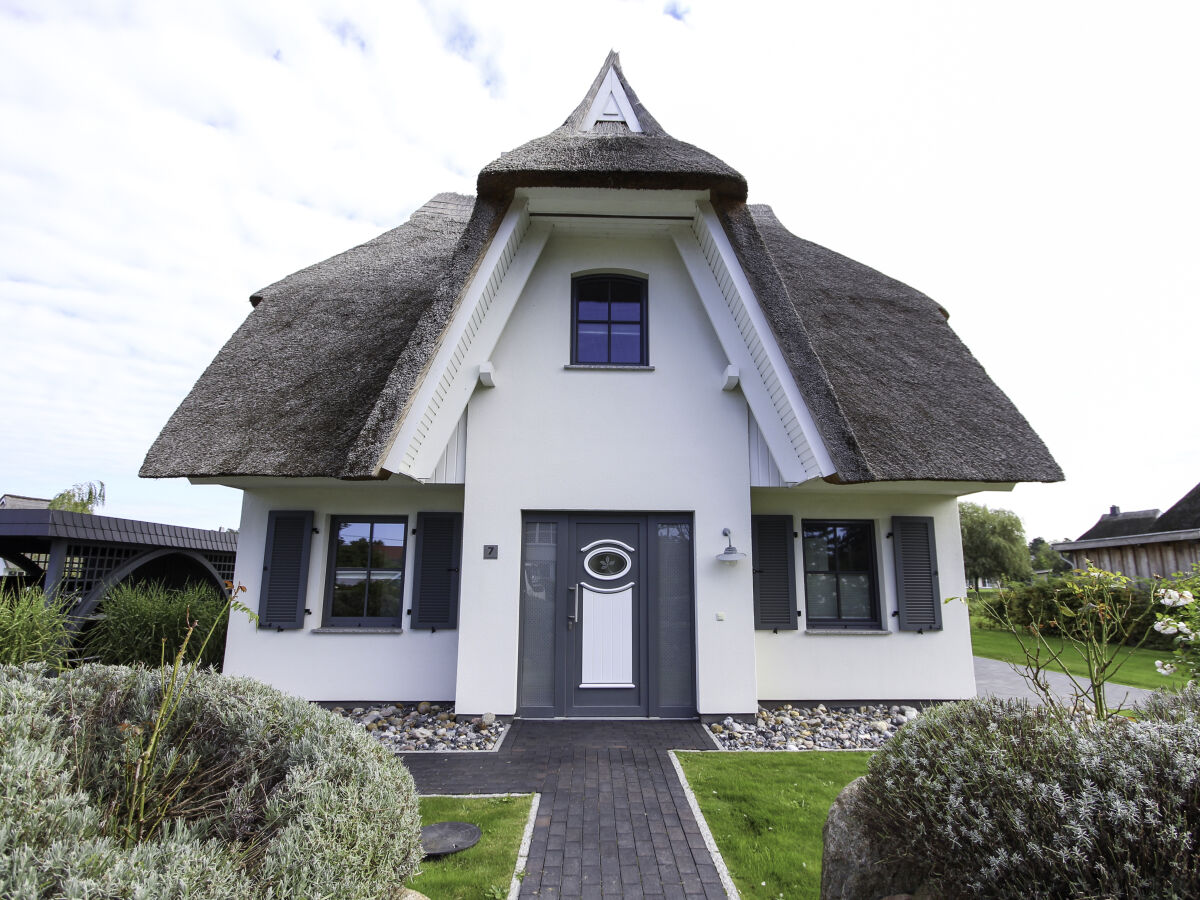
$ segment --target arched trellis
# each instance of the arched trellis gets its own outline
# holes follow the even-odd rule
[[[85,594],[74,608],[73,616],[82,619],[92,615],[100,601],[108,590],[153,561],[168,556],[180,556],[185,557],[199,564],[219,590],[225,585],[221,575],[204,555],[196,551],[180,548],[160,548],[148,551],[132,558],[108,573]]]

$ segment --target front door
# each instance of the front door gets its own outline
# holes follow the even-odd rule
[[[522,716],[694,717],[695,707],[693,568],[690,514],[525,514],[521,595],[521,624],[518,711]]]

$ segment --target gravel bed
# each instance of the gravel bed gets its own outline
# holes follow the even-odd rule
[[[485,751],[494,749],[503,737],[508,727],[492,713],[466,720],[459,720],[452,707],[422,702],[415,706],[333,707],[332,711],[363,725],[370,735],[394,752],[425,751]]]
[[[752,722],[728,717],[721,722],[711,723],[709,729],[723,750],[844,750],[877,748],[902,726],[920,715],[918,710],[910,706],[863,706],[855,708],[828,708],[822,704],[814,708],[794,707],[790,704],[774,709],[760,709]]]

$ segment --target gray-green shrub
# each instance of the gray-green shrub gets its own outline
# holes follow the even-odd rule
[[[401,763],[350,722],[259,683],[198,670],[182,701],[169,736],[187,779],[181,784],[168,825],[151,839],[125,849],[108,821],[124,781],[125,749],[131,730],[152,719],[160,699],[162,678],[159,670],[86,664],[54,678],[36,667],[0,667],[0,896],[19,898],[235,898],[383,898],[396,896],[420,858],[417,801],[412,779]]]
[[[58,668],[65,666],[70,654],[70,597],[47,597],[41,587],[26,586],[19,589],[0,592],[0,664],[19,665],[26,663],[45,663]]]
[[[1072,718],[1050,714],[1019,701],[977,700],[939,706],[904,728],[873,757],[862,794],[871,809],[869,824],[879,845],[926,868],[937,896],[1004,898],[1184,898],[1200,896],[1200,854],[1194,845],[1200,824],[1200,692],[1190,686],[1181,696],[1158,694],[1138,710],[1138,720]]]
[[[220,668],[223,658],[226,630],[225,599],[213,586],[198,584],[180,589],[167,587],[157,582],[120,583],[107,591],[99,606],[102,616],[84,633],[83,650],[85,657],[98,662],[116,665],[142,664],[151,667],[157,667],[175,657],[187,634],[189,621],[197,623],[196,634],[204,636],[216,621],[218,625],[200,660],[201,664]],[[188,649],[188,662],[200,647],[200,640],[193,640]]]

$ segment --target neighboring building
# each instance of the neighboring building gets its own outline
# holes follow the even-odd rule
[[[975,695],[967,610],[942,598],[966,595],[956,499],[975,491],[1062,478],[1041,440],[949,328],[944,310],[927,296],[856,262],[790,234],[766,206],[746,205],[746,180],[724,162],[667,134],[631,90],[614,53],[565,125],[483,167],[475,197],[439,193],[399,228],[256,292],[252,311],[165,426],[140,474],[228,485],[244,490],[237,575],[262,614],[258,625],[230,623],[224,671],[254,676],[311,699],[452,699],[460,711],[543,716],[689,716],[751,711],[759,700],[947,699]]]
[[[51,499],[36,498],[10,494],[4,494],[0,496],[0,509],[48,509],[51,502]]]
[[[1055,543],[1054,548],[1069,558],[1075,568],[1083,568],[1090,563],[1103,570],[1121,572],[1126,575],[1146,578],[1190,572],[1192,566],[1200,561],[1200,483],[1161,516],[1157,509],[1122,513],[1117,506],[1112,506],[1109,513],[1103,514],[1094,526],[1074,541]]]

